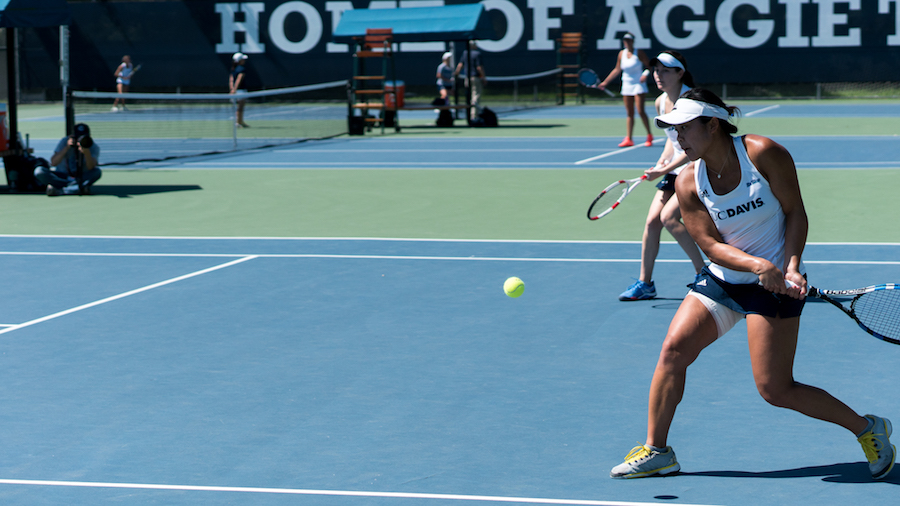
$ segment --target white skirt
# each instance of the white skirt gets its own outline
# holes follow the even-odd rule
[[[633,96],[648,93],[648,88],[646,83],[639,82],[635,83],[625,83],[623,82],[621,90],[621,96]]]

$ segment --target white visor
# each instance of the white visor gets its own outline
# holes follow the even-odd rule
[[[442,54],[442,59],[452,59],[453,55],[453,53],[451,52],[446,52]]]
[[[684,70],[686,70],[683,64],[676,58],[672,55],[668,53],[662,52],[655,58],[651,60],[650,65],[653,66],[657,62],[668,68],[678,68]]]
[[[655,118],[656,125],[660,128],[664,129],[672,126],[685,124],[699,117],[708,117],[717,118],[728,122],[730,115],[727,110],[718,106],[704,102],[683,98],[679,98],[675,103],[672,111],[668,113]]]

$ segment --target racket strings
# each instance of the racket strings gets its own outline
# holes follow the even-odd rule
[[[896,339],[900,337],[900,290],[877,290],[860,296],[852,302],[851,308],[859,320],[871,330],[883,336]]]
[[[610,211],[615,207],[616,207],[620,199],[627,193],[629,188],[627,183],[620,183],[608,189],[597,198],[589,210],[589,216],[595,216],[603,214]]]

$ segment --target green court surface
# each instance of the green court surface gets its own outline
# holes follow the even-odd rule
[[[621,136],[624,118],[583,118],[579,117],[542,119],[525,119],[513,117],[505,117],[498,128],[478,129],[460,127],[443,129],[434,128],[431,120],[408,120],[401,114],[402,131],[398,133],[389,128],[385,130],[385,135],[450,137],[510,137],[549,136],[570,137]],[[764,118],[760,117],[742,117],[736,122],[741,132],[751,132],[763,135],[811,135],[816,136],[839,135],[871,135],[900,134],[897,117],[842,117],[838,119],[793,117]],[[55,139],[65,135],[62,104],[20,105],[19,116],[19,127],[21,132],[27,132],[35,139]],[[748,102],[737,102],[733,104],[746,109],[764,107],[771,105],[786,106],[797,104],[814,107],[826,107],[830,105],[846,105],[847,101],[812,102],[808,101]],[[242,137],[266,136],[265,127],[239,132]],[[562,106],[562,111],[578,111],[579,105]],[[869,101],[865,104],[896,104],[897,101]],[[316,134],[312,132],[301,131],[300,135]],[[328,121],[327,131],[333,130],[333,126]],[[649,115],[652,108],[651,103],[647,110]]]
[[[598,222],[590,222],[584,215],[600,181],[633,175],[633,171],[551,170],[107,170],[91,197],[48,198],[42,195],[2,195],[0,234],[265,237],[377,237],[530,240],[640,240],[652,185],[641,185],[613,214]],[[809,241],[862,242],[900,242],[900,223],[896,219],[895,188],[900,185],[900,170],[843,171],[833,170],[802,170],[799,175],[810,222]]]
[[[183,164],[151,169],[106,169],[93,197],[49,199],[42,195],[3,195],[0,234],[270,237],[373,237],[593,241],[598,240],[639,241],[653,186],[643,184],[612,216],[595,223],[585,218],[586,206],[603,185],[618,177],[634,177],[634,170],[547,169],[460,170],[353,170],[352,162],[340,170],[319,169],[265,170],[217,170],[214,166],[187,170]],[[818,170],[813,168],[798,171],[810,221],[809,241],[900,242],[900,225],[893,196],[900,183],[900,169]],[[556,117],[537,119],[504,119],[499,128],[404,128],[399,134],[388,128],[385,138],[452,137],[539,137],[619,137],[623,124],[622,118],[568,118],[565,111],[579,112],[578,106],[565,106]],[[898,130],[896,117],[770,118],[745,117],[740,120],[741,131],[772,135],[881,135]],[[58,139],[63,128],[59,103],[20,107],[20,131],[30,133],[32,139]],[[261,167],[265,167],[266,150],[258,152]],[[364,138],[383,138],[375,133]]]

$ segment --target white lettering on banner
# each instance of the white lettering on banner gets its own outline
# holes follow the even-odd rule
[[[774,30],[774,21],[770,19],[759,19],[749,20],[747,24],[748,29],[754,33],[750,37],[739,36],[734,29],[733,22],[734,13],[737,8],[744,5],[753,6],[760,14],[769,15],[769,7],[768,0],[725,0],[720,6],[716,14],[715,23],[718,34],[726,44],[736,48],[747,49],[761,46],[770,38]]]
[[[717,4],[715,13],[705,11],[707,0],[604,0],[608,17],[599,20],[604,36],[594,42],[597,50],[618,50],[621,46],[621,35],[626,31],[635,34],[635,48],[646,49],[652,45],[681,50],[697,47],[706,41],[713,27],[719,38],[729,47],[745,50],[760,47],[774,40],[780,48],[862,47],[862,26],[851,26],[849,13],[861,12],[863,2],[859,0],[723,0]],[[269,16],[265,18],[267,1],[214,3],[214,8],[220,19],[221,41],[214,46],[217,53],[228,54],[239,51],[252,54],[266,52],[266,45],[260,38],[260,23],[267,22],[267,38],[278,50],[292,54],[308,53],[325,41],[326,53],[347,53],[349,44],[338,44],[329,41],[344,12],[354,9],[352,0],[326,0],[323,8],[314,7],[309,0],[288,0],[278,3]],[[563,18],[575,15],[575,0],[481,0],[485,10],[505,19],[506,30],[498,40],[479,40],[480,47],[487,52],[501,53],[519,47],[526,35],[524,17],[526,8],[531,10],[532,31],[526,45],[529,51],[555,51],[554,40],[563,25]],[[886,34],[885,45],[900,46],[900,0],[877,0],[877,16],[893,16],[893,31]],[[446,0],[369,0],[369,9],[408,8],[445,5]],[[445,42],[407,42],[394,45],[399,51],[438,53],[445,51]],[[289,40],[285,23],[292,14],[304,16],[306,31],[300,40]],[[650,7],[650,34],[644,35],[639,14]],[[780,20],[771,17],[776,3],[784,6],[784,18]],[[809,21],[815,16],[816,24],[806,23],[807,34],[803,33],[804,13]],[[867,5],[866,16],[874,16],[874,2]],[[747,20],[744,14],[751,8],[758,14]],[[327,34],[323,16],[331,16]],[[243,34],[243,42],[237,43],[239,33]]]
[[[617,50],[621,48],[620,34],[630,32],[635,36],[634,45],[636,49],[648,49],[651,45],[650,39],[644,37],[640,25],[640,20],[637,15],[636,8],[640,6],[642,0],[607,0],[606,4],[611,10],[603,39],[598,39],[595,47],[599,50]]]
[[[704,20],[684,21],[682,29],[689,34],[685,37],[678,37],[671,33],[668,21],[671,11],[678,7],[687,7],[696,15],[700,16],[705,15],[704,0],[663,0],[658,3],[651,16],[651,24],[653,32],[659,42],[664,46],[671,49],[687,49],[695,47],[705,40],[709,30],[709,22]]]
[[[812,47],[836,47],[861,46],[861,39],[860,28],[849,28],[847,35],[836,35],[835,28],[839,25],[846,25],[848,21],[848,15],[835,13],[835,3],[849,4],[850,10],[860,10],[860,0],[812,0],[819,5],[818,12],[818,35],[812,37]]]
[[[574,14],[573,0],[528,0],[527,5],[533,12],[533,38],[526,43],[529,50],[551,50],[555,49],[554,41],[550,39],[549,33],[550,29],[556,29],[561,28],[561,20],[558,18],[551,18],[549,11],[552,8],[560,8],[563,15],[570,15]]]
[[[215,49],[217,53],[231,53],[240,51],[248,54],[263,53],[266,46],[259,41],[259,15],[266,8],[262,2],[244,2],[242,3],[227,3],[215,4],[215,12],[220,14],[222,42],[216,45]],[[242,32],[245,36],[245,42],[239,45],[235,41],[236,32]],[[238,11],[244,13],[244,22],[235,21],[235,16]]]
[[[778,38],[777,41],[778,47],[809,47],[809,37],[802,36],[802,5],[809,3],[809,0],[779,0],[779,3],[784,4],[786,9],[785,18],[785,35]]]
[[[879,0],[879,14],[890,14],[890,3],[894,3],[894,33],[890,35],[885,39],[888,46],[900,46],[900,0]]]
[[[483,50],[489,52],[503,52],[513,48],[519,43],[524,33],[524,17],[518,8],[510,0],[483,0],[482,3],[486,11],[495,10],[499,11],[506,18],[506,33],[499,40],[483,40],[479,41],[479,47]]]
[[[280,5],[273,11],[270,17],[268,27],[270,40],[280,49],[287,53],[295,54],[304,53],[314,48],[321,39],[323,32],[323,23],[319,12],[311,5],[302,1],[291,1]],[[291,41],[286,37],[284,27],[287,16],[292,13],[297,13],[303,16],[306,22],[307,30],[302,39],[296,42]]]
[[[343,12],[354,9],[351,1],[329,1],[325,3],[325,9],[330,12],[332,21],[331,25],[332,33],[335,31],[340,21]],[[349,45],[330,42],[326,42],[326,53],[345,53],[349,51]]]

